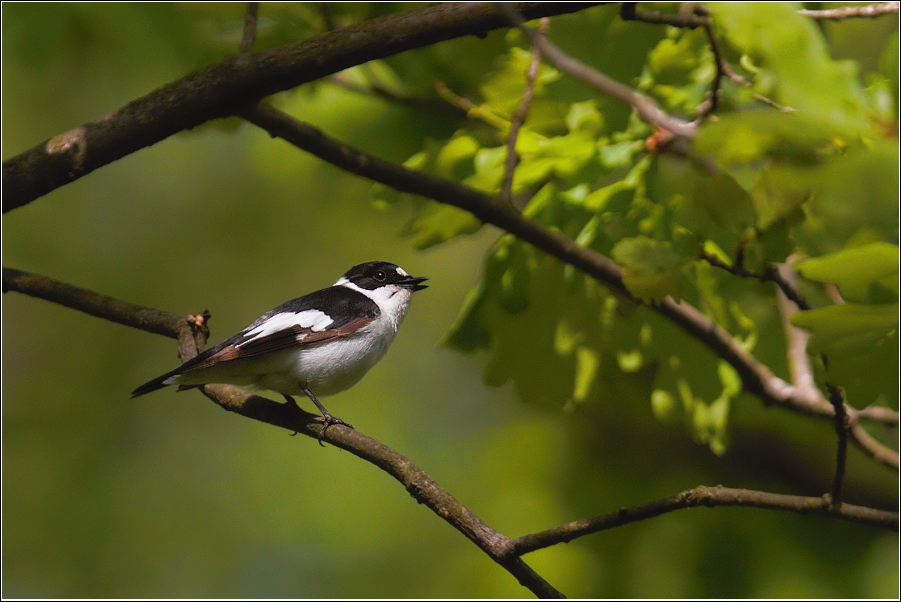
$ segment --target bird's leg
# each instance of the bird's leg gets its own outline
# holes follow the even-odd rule
[[[320,445],[323,445],[322,440],[327,430],[330,426],[340,424],[352,429],[354,428],[353,426],[340,419],[333,416],[329,413],[308,388],[304,387],[303,388],[304,393],[310,398],[320,411],[323,417],[323,425],[318,438]]]

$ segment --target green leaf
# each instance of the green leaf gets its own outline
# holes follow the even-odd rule
[[[782,104],[791,106],[801,114],[830,125],[832,129],[848,134],[868,129],[863,107],[863,94],[854,65],[849,61],[836,61],[832,59],[821,30],[814,21],[798,13],[796,5],[788,3],[717,3],[711,7],[718,31],[722,32],[733,47],[749,57],[759,69],[756,78],[759,92]],[[767,80],[772,81],[771,89],[767,89]]]
[[[645,145],[643,140],[633,141],[630,140],[612,144],[607,144],[600,140],[598,144],[600,162],[605,167],[609,169],[614,169],[627,166],[632,162],[634,155],[644,149]]]
[[[691,199],[685,205],[682,212],[685,226],[700,237],[712,240],[721,248],[735,249],[747,228],[754,225],[756,221],[755,211],[749,194],[727,172],[720,172],[713,177],[700,179],[696,184]]]
[[[825,354],[828,359],[826,363],[827,374],[830,380],[841,384],[857,407],[861,407],[876,402],[897,404],[898,394],[898,303],[878,305],[844,304],[795,313],[791,319],[792,324],[810,331],[812,335],[809,345],[809,352]]]
[[[412,235],[412,244],[419,249],[425,249],[448,241],[462,234],[473,234],[481,228],[482,222],[467,211],[448,205],[433,203],[411,222],[403,234]]]
[[[446,334],[442,338],[440,343],[457,349],[464,352],[470,353],[478,349],[486,349],[490,346],[491,338],[491,329],[485,319],[484,304],[487,297],[484,281],[480,281],[478,285],[469,292],[462,306],[454,323]]]
[[[791,321],[793,325],[809,330],[815,335],[811,345],[813,351],[833,351],[847,345],[854,347],[864,344],[875,343],[887,336],[898,327],[898,304],[867,305],[847,303],[811,310],[798,312],[792,316]]]
[[[897,302],[898,290],[899,250],[898,246],[879,241],[799,263],[795,267],[806,278],[822,282],[829,282],[837,284],[845,300],[858,303],[872,303],[876,301],[872,297],[873,293],[881,290],[894,292],[894,297],[890,302]]]
[[[475,138],[467,135],[461,135],[451,139],[438,153],[435,162],[435,174],[455,179],[460,179],[472,173],[472,159],[481,146]],[[459,166],[465,162],[466,166]]]
[[[809,199],[815,184],[814,180],[819,174],[819,170],[798,167],[782,164],[772,164],[766,166],[761,170],[759,179],[750,194],[757,218],[757,227],[762,230],[767,228],[797,211],[802,204]]]
[[[579,132],[588,137],[594,138],[603,127],[603,115],[598,111],[596,101],[589,100],[584,102],[574,103],[571,106],[566,118],[566,122],[570,132]]]
[[[565,136],[546,138],[536,136],[522,140],[522,144],[517,143],[517,150],[520,154],[520,161],[514,174],[514,191],[519,191],[545,181],[552,175],[567,181],[572,178],[595,158],[596,146],[592,131],[592,118],[590,113],[582,113],[581,128]]]
[[[622,239],[613,247],[613,257],[623,270],[623,280],[630,293],[646,302],[659,302],[669,295],[678,301],[681,296],[681,288],[684,278],[684,268],[687,263],[686,258],[675,252],[669,242],[655,240],[644,236]]]
[[[519,107],[527,81],[527,74],[532,59],[531,52],[513,46],[508,54],[502,58],[501,68],[492,75],[480,88],[486,105],[494,112],[503,115],[510,115]],[[543,93],[546,85],[559,79],[560,73],[545,63],[541,63],[533,86],[534,95],[539,98]]]
[[[898,201],[899,197],[898,178],[899,148],[896,140],[876,139],[866,145],[854,145],[845,154],[832,158],[813,174],[814,194],[804,207],[809,217],[802,229],[795,228],[794,235],[810,256],[837,251],[863,227],[876,232],[881,240],[896,242],[898,234]]]
[[[889,83],[888,89],[891,91],[894,101],[894,113],[896,121],[899,115],[899,99],[898,95],[899,83],[899,32],[896,30],[892,35],[889,42],[886,46],[880,61],[879,68],[881,73]]]
[[[787,114],[775,111],[765,111],[757,110],[723,115],[715,122],[709,122],[702,127],[695,142],[695,150],[702,155],[713,154],[719,164],[726,165],[756,162],[769,155],[801,165],[810,165],[820,161],[825,149],[834,148],[837,132],[831,122],[818,120],[809,115]]]

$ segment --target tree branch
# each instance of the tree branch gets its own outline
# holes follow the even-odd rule
[[[886,2],[884,3],[876,3],[864,6],[847,6],[834,9],[822,10],[799,10],[798,13],[815,19],[828,20],[841,20],[851,18],[874,18],[889,14],[897,14],[899,11],[899,2]]]
[[[633,107],[644,121],[677,135],[692,139],[697,135],[697,124],[682,120],[666,113],[650,98],[595,69],[568,55],[548,40],[545,36],[526,26],[524,18],[515,7],[507,4],[500,4],[506,15],[559,70],[579,78],[608,95]]]
[[[415,500],[427,507],[474,543],[493,560],[506,569],[525,587],[541,598],[563,598],[564,596],[532,569],[517,555],[510,555],[511,540],[491,528],[435,482],[429,475],[404,456],[359,431],[341,425],[326,430],[324,440],[376,466],[400,482]],[[207,385],[203,387],[203,394],[228,411],[317,439],[321,430],[321,417],[298,410],[294,407],[251,394],[230,385]]]
[[[327,430],[322,439],[378,467],[399,481],[418,502],[425,505],[469,539],[537,596],[544,598],[563,598],[561,594],[517,556],[510,556],[510,539],[490,528],[408,459],[359,431],[342,426],[336,426]],[[47,300],[98,317],[131,327],[177,339],[179,343],[179,354],[183,361],[193,358],[203,349],[208,333],[204,328],[208,313],[187,319],[172,313],[140,306],[56,281],[50,278],[3,267],[3,292],[12,291]],[[321,428],[321,417],[302,411],[295,405],[289,405],[251,394],[233,386],[216,384],[201,387],[202,393],[225,410],[319,440]]]
[[[719,105],[719,98],[721,90],[721,80],[726,74],[726,62],[714,33],[712,23],[709,22],[703,26],[711,50],[714,57],[715,67],[715,73],[708,92],[706,100],[699,105],[696,109],[697,116],[702,119],[715,112]]]
[[[848,433],[849,429],[849,418],[845,411],[845,404],[844,395],[841,389],[827,382],[827,387],[829,394],[829,400],[835,410],[834,426],[838,437],[836,468],[832,486],[830,502],[834,509],[840,509],[842,504],[841,499],[841,493],[845,472]]]
[[[633,299],[636,304],[643,304],[630,294],[623,283],[621,269],[609,258],[581,245],[561,234],[529,220],[511,208],[500,198],[456,182],[396,165],[337,141],[311,125],[300,121],[268,105],[260,104],[242,110],[240,116],[268,132],[342,169],[392,187],[401,192],[412,193],[466,210],[485,223],[493,224],[602,282],[613,291]],[[683,301],[677,303],[668,297],[664,302],[647,306],[674,322],[735,368],[742,380],[745,390],[760,397],[766,404],[775,404],[802,414],[828,419],[834,418],[834,410],[819,392],[804,391],[784,381],[740,346],[727,331],[718,326],[696,308]],[[860,445],[861,449],[879,462],[898,469],[898,454],[874,441],[878,447]]]
[[[675,495],[595,517],[569,523],[541,532],[512,539],[493,530],[407,458],[358,431],[339,425],[323,434],[326,441],[376,466],[398,480],[411,495],[475,544],[493,560],[510,572],[524,586],[541,598],[560,598],[564,596],[520,559],[524,554],[603,530],[654,517],[677,509],[701,506],[745,506],[810,514],[820,514],[891,530],[898,531],[898,514],[849,504],[833,505],[828,497],[810,498],[739,489],[699,487]],[[142,307],[59,282],[46,277],[3,268],[4,289],[54,301],[64,306],[126,325],[178,339],[180,356],[184,362],[197,355],[205,344],[208,331],[193,327],[191,323],[204,326],[205,320],[191,316],[186,320],[168,312]],[[202,393],[225,410],[316,439],[320,437],[321,417],[300,410],[297,406],[276,402],[229,385],[212,384],[200,387]]]
[[[836,517],[845,520],[894,531],[899,531],[899,517],[897,513],[859,506],[844,504],[837,511],[833,511],[829,499],[787,495],[718,486],[714,487],[700,486],[680,493],[602,515],[576,521],[537,533],[523,536],[512,540],[515,553],[524,554],[549,547],[559,543],[565,543],[582,536],[654,517],[677,510],[702,506],[712,507],[721,506],[739,506]]]
[[[125,302],[43,276],[10,268],[2,267],[2,293],[13,291],[62,305],[107,320],[141,330],[177,339],[183,329],[184,316]]]
[[[730,265],[724,262],[717,257],[706,252],[702,249],[699,254],[699,258],[718,268],[740,277],[756,279],[762,282],[770,281],[774,283],[790,301],[797,305],[800,309],[809,310],[814,308],[799,291],[796,283],[793,283],[789,277],[772,264],[768,264],[763,273],[758,273],[747,270],[741,265],[736,264]]]
[[[625,21],[636,21],[654,24],[663,24],[676,27],[693,29],[697,27],[707,27],[713,22],[708,16],[696,13],[695,8],[696,3],[690,2],[680,3],[680,9],[678,13],[662,13],[655,11],[648,11],[637,8],[637,3],[629,2],[620,4],[620,17]],[[685,11],[683,7],[689,7]]]
[[[251,52],[255,41],[257,26],[257,19],[259,2],[248,2],[245,17],[241,43],[239,53],[244,54]]]
[[[272,50],[231,56],[163,86],[107,115],[52,138],[4,162],[2,174],[2,212],[8,212],[133,152],[210,120],[233,115],[235,108],[365,62],[466,35],[482,35],[488,31],[509,26],[508,20],[500,9],[488,3],[447,3],[424,7],[346,27]],[[587,8],[591,3],[516,3],[517,10],[532,18],[575,12]]]
[[[538,73],[541,55],[539,47],[533,45],[531,60],[526,76],[526,84],[521,102],[519,106],[512,116],[507,142],[507,154],[505,165],[504,176],[501,188],[501,195],[512,207],[513,203],[512,187],[515,169],[520,159],[516,149],[516,144],[519,132],[526,119],[534,94],[534,83]],[[540,34],[545,35],[550,21],[546,18],[542,18],[539,25]]]

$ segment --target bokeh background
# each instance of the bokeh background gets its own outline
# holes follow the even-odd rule
[[[382,258],[431,279],[429,289],[419,294],[389,355],[356,387],[326,402],[331,411],[413,460],[488,524],[506,535],[517,536],[708,483],[816,496],[829,488],[835,451],[831,425],[764,408],[749,396],[734,405],[731,450],[720,459],[693,442],[682,423],[658,423],[642,393],[625,388],[613,403],[574,412],[522,404],[510,385],[496,389],[481,384],[482,356],[467,357],[437,344],[479,276],[484,254],[500,233],[491,227],[422,253],[401,236],[411,207],[373,203],[368,182],[335,169],[246,124],[233,120],[202,126],[141,150],[3,217],[2,265],[35,272],[127,301],[184,314],[211,309],[212,344],[242,328],[263,312],[288,299],[331,284],[352,264]],[[530,593],[382,472],[335,448],[224,412],[198,393],[165,391],[130,401],[133,387],[177,365],[174,342],[10,292],[2,297],[2,573],[4,597],[521,597]],[[528,555],[525,560],[561,591],[577,597],[895,597],[898,592],[898,535],[837,521],[737,508],[685,510]],[[111,110],[237,49],[245,5],[97,4],[2,4],[3,159]],[[402,161],[419,149],[425,136],[448,137],[455,124],[326,83],[280,95],[279,106],[341,139],[390,160]],[[887,508],[896,504],[898,479],[850,450],[847,500]],[[266,44],[286,43],[309,35],[312,5],[261,5],[261,27],[278,29]],[[868,61],[870,30],[851,23],[834,43],[838,51]],[[503,33],[477,41],[474,61],[489,66]],[[384,5],[365,9],[374,14],[397,9]]]

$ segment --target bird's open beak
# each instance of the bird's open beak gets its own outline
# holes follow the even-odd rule
[[[420,284],[428,279],[428,277],[412,277],[412,276],[404,279],[396,283],[399,285],[409,289],[415,292],[427,288],[427,285]]]

